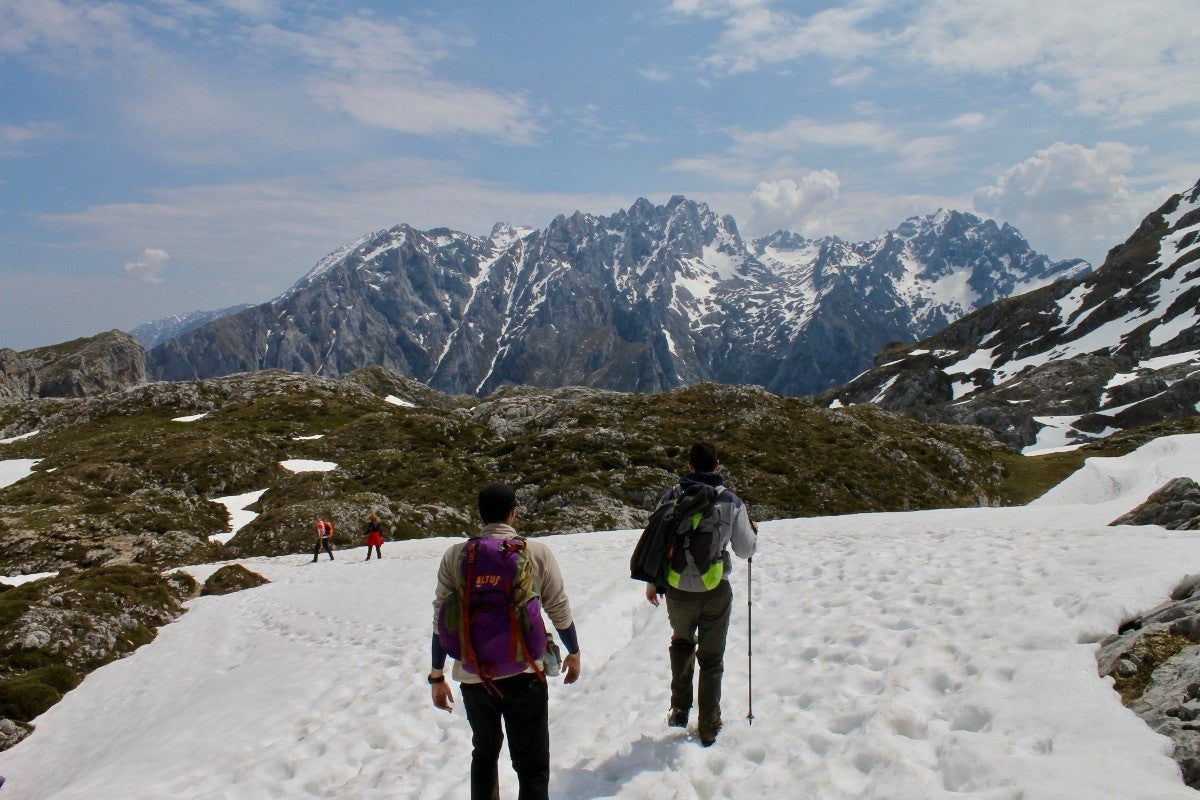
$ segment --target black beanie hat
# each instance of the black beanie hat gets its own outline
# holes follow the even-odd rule
[[[517,506],[517,498],[514,490],[506,484],[500,483],[493,483],[481,488],[478,497],[478,506],[481,518],[484,524],[503,522],[507,519],[510,511]]]

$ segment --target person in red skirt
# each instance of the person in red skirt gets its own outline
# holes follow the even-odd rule
[[[382,559],[381,546],[384,541],[380,522],[378,516],[373,513],[368,517],[366,535],[367,553],[366,560],[370,561],[373,547],[378,558]]]

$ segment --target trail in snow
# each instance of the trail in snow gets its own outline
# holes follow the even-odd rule
[[[693,733],[666,728],[669,631],[664,610],[650,607],[626,571],[635,531],[552,536],[548,540],[563,567],[580,633],[585,673],[577,685],[551,687],[552,798],[864,798],[900,800],[1195,797],[1168,756],[1171,745],[1122,706],[1108,682],[1096,676],[1095,644],[1124,620],[1159,603],[1185,573],[1200,571],[1200,536],[1152,527],[1105,527],[1110,520],[1140,503],[1162,476],[1200,476],[1200,435],[1162,439],[1123,459],[1100,459],[1032,507],[864,515],[764,522],[753,574],[754,725],[747,725],[747,601],[745,564],[738,561],[724,687],[725,728],[714,748],[700,748]],[[307,555],[243,561],[274,583],[226,597],[199,598],[149,646],[96,672],[41,718],[30,739],[0,757],[4,800],[98,798],[466,798],[471,734],[460,706],[452,715],[433,710],[425,680],[435,566],[449,539],[384,544],[383,561],[362,562],[363,548],[339,551],[337,561],[311,564]],[[502,797],[516,797],[515,778],[502,758]],[[211,565],[192,569],[201,579],[217,568]]]

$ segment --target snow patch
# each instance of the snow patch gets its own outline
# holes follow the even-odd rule
[[[385,398],[385,402],[397,406],[415,408],[416,404],[408,400],[393,395],[389,395]]]
[[[1079,415],[1071,416],[1044,416],[1034,417],[1034,420],[1044,426],[1038,431],[1035,443],[1026,447],[1021,452],[1026,455],[1043,454],[1054,452],[1060,452],[1077,448],[1087,442],[1081,442],[1073,438],[1068,438],[1068,434],[1073,432],[1072,425],[1080,419]]]
[[[282,467],[290,471],[298,473],[305,472],[325,472],[334,470],[338,467],[338,463],[325,461],[304,459],[289,459],[279,462]]]
[[[33,437],[40,433],[40,430],[36,430],[8,438],[0,439],[0,445],[12,443]]]
[[[267,490],[263,489],[237,495],[214,498],[211,501],[225,506],[230,518],[231,526],[228,531],[209,536],[209,541],[219,542],[223,544],[229,541],[239,530],[252,521],[258,516],[257,512],[249,511],[246,507],[255,504]]]
[[[32,474],[36,465],[42,459],[10,459],[8,460],[0,460],[0,488],[10,486]]]
[[[57,576],[59,573],[55,571],[53,572],[45,572],[13,576],[0,576],[0,583],[12,586],[17,586],[26,583],[34,581]]]
[[[208,416],[209,412],[204,412],[202,413],[172,418],[172,422],[188,423],[197,421]]]

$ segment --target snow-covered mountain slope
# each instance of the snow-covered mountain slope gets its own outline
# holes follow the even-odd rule
[[[758,384],[783,394],[803,394],[837,385],[868,366],[872,355],[890,341],[912,341],[995,299],[1089,269],[1083,261],[1052,263],[1032,251],[1014,229],[953,211],[910,220],[873,243],[848,244],[834,238],[811,242],[783,232],[747,245],[732,218],[678,195],[661,207],[643,199],[609,217],[578,213],[558,217],[542,231],[498,226],[485,238],[444,229],[419,231],[405,225],[366,236],[327,256],[291,289],[271,303],[220,319],[161,344],[147,358],[151,374],[166,379],[190,379],[273,367],[332,375],[377,363],[445,392],[486,394],[507,383],[539,386],[587,385],[627,391],[653,391],[702,381]]]
[[[989,426],[1011,444],[1042,450],[1103,437],[1115,430],[1196,413],[1200,408],[1200,186],[1199,182],[1148,216],[1126,243],[1113,249],[1100,269],[1082,279],[1061,283],[998,303],[971,314],[918,345],[881,351],[875,368],[822,398],[833,403],[875,402],[890,410],[919,409],[924,417]]]
[[[150,349],[165,341],[187,332],[216,319],[230,315],[251,307],[251,304],[240,304],[231,307],[214,310],[200,310],[178,315],[173,315],[139,325],[129,331],[145,349]]]
[[[1162,476],[1200,476],[1200,436],[1166,438],[1121,459],[1100,459],[1030,507],[856,515],[763,523],[751,583],[743,561],[734,567],[735,601],[724,675],[724,729],[713,748],[700,748],[693,731],[667,729],[669,631],[664,610],[650,607],[625,571],[635,531],[548,537],[563,568],[582,645],[584,675],[575,686],[551,686],[551,795],[555,800],[693,798],[888,798],[894,800],[1191,799],[1166,741],[1124,707],[1108,681],[1097,676],[1096,644],[1125,621],[1158,604],[1200,558],[1200,538],[1155,527],[1104,527],[1156,489]],[[134,655],[97,670],[41,718],[30,738],[0,756],[7,800],[191,800],[344,797],[366,800],[467,797],[471,734],[460,704],[451,715],[433,710],[426,682],[431,599],[439,556],[451,538],[384,544],[382,561],[363,562],[360,548],[314,565],[304,555],[244,562],[273,583],[232,595],[193,600],[189,612]],[[515,797],[515,777],[501,757],[502,795]],[[216,567],[193,568],[202,579]]]

